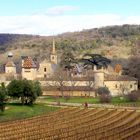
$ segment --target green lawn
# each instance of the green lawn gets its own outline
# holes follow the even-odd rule
[[[42,103],[33,105],[31,106],[24,106],[20,104],[15,103],[14,105],[14,103],[12,104],[13,103],[9,104],[6,106],[6,110],[2,113],[0,111],[0,122],[14,120],[26,118],[35,116],[37,115],[46,114],[52,111],[54,111],[60,108],[57,107],[53,107],[47,106],[47,105]]]
[[[65,98],[59,97],[59,98],[47,96],[44,96],[40,97],[37,101],[46,103],[44,102],[55,102],[57,101],[71,103],[82,103],[87,102],[93,104],[100,103],[99,100],[99,98],[87,97],[70,97],[70,99],[66,100]],[[118,104],[133,103],[138,103],[139,105],[140,101],[135,102],[131,102],[127,101],[127,99],[119,97],[112,97],[111,104]]]
[[[140,99],[137,100],[139,101],[131,102],[126,99],[127,98],[117,97],[113,97],[111,101],[112,104],[121,104],[119,105],[124,104],[135,104],[140,105]]]
[[[99,103],[99,99],[98,98],[84,97],[69,97],[71,98],[67,100],[64,98],[60,97],[58,98],[46,96],[44,96],[40,97],[37,101],[42,102],[56,102],[57,101],[71,103],[82,103],[86,102],[91,103]]]

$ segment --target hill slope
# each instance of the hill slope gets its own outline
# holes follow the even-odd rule
[[[125,25],[121,26],[110,26],[101,28],[97,28],[85,30],[78,32],[71,32],[62,34],[55,36],[56,45],[60,55],[63,49],[63,51],[68,50],[72,51],[77,55],[81,56],[80,55],[86,52],[101,53],[105,55],[109,52],[110,57],[112,57],[127,58],[131,53],[131,49],[135,44],[136,40],[140,38],[140,25]],[[38,36],[28,35],[8,34],[0,34],[0,58],[1,56],[5,62],[6,56],[5,54],[9,51],[13,52],[15,56],[15,60],[16,60],[22,55],[28,55],[37,57],[39,59],[43,59],[44,57],[48,57],[49,52],[52,45],[52,36]]]

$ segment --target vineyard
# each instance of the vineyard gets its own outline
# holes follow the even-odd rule
[[[107,109],[99,108],[87,109],[72,107],[70,108],[65,108],[52,112],[48,114],[26,119],[0,123],[0,140],[139,140],[140,132],[140,112],[132,110],[118,109]]]

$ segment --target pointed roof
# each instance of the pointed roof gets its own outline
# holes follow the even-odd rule
[[[5,66],[6,67],[16,67],[16,66],[13,61],[8,61]]]
[[[56,54],[55,41],[53,37],[53,43],[52,50],[51,54]]]
[[[23,59],[23,66],[21,67],[26,68],[37,68],[37,66],[33,59],[31,57],[27,57]]]

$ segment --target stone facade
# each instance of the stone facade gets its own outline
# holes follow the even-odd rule
[[[12,75],[16,74],[16,66],[13,61],[12,58],[13,60],[13,54],[10,52],[8,55],[8,59],[6,64],[5,67],[5,73],[7,74],[11,74]]]
[[[21,63],[22,69],[20,76],[21,74],[22,79],[33,80],[39,80],[42,86],[47,88],[50,86],[54,86],[58,85],[56,80],[51,80],[53,79],[48,80],[53,74],[57,66],[57,54],[55,48],[55,43],[53,39],[52,51],[50,55],[50,60],[43,60],[38,66],[36,61],[30,57],[26,56],[22,58],[22,65]],[[99,69],[98,71],[96,66],[90,75],[91,76],[93,81],[92,88],[96,89],[100,87],[108,87],[108,88],[113,96],[125,94],[129,93],[134,90],[138,90],[138,80],[135,78],[127,76],[116,74],[104,69]],[[66,94],[70,94],[71,96],[95,96],[95,92],[96,91],[92,90],[90,95],[89,94],[89,89],[87,89],[89,81],[87,79],[89,78],[82,79],[82,75],[78,77],[80,79],[74,79],[74,86],[77,87],[81,87],[82,90],[78,90],[76,89],[72,92],[68,91],[68,90],[64,92]],[[5,73],[0,75],[0,82],[5,82],[6,86],[10,81],[10,79],[14,78],[16,79],[18,77],[16,71],[16,66],[13,61],[12,59],[14,54],[10,53],[8,55],[8,60],[5,66]],[[44,90],[44,95],[53,95],[59,91],[48,91]],[[71,87],[72,85],[72,81],[64,81],[65,85],[65,87]],[[10,76],[12,76],[8,79],[6,78]],[[45,79],[47,80],[42,80]]]
[[[28,80],[35,80],[39,78],[41,79],[42,78],[48,78],[53,75],[54,72],[56,68],[57,64],[57,55],[55,47],[55,43],[53,39],[53,43],[52,50],[50,56],[50,60],[46,60],[46,59],[41,62],[40,63],[38,68],[36,63],[32,58],[28,57],[23,57],[22,60],[22,77],[24,80],[24,78]]]

